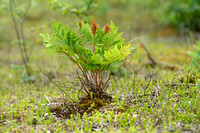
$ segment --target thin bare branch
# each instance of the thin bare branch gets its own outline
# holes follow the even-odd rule
[[[146,90],[147,90],[149,86],[151,81],[152,81],[153,74],[155,70],[154,69],[151,73],[148,84],[147,85],[144,90],[144,96],[146,92]]]
[[[13,7],[13,6],[17,6],[16,5],[14,0],[9,0],[10,12],[12,19],[13,20],[16,33],[19,47],[22,59],[24,65],[28,75],[30,76],[31,74],[28,67],[27,62],[28,64],[28,58],[25,46],[26,45],[24,39],[25,41],[23,26],[23,21],[20,20],[20,29],[17,24],[18,23],[16,18],[14,14]],[[21,18],[21,15],[18,11],[17,16],[18,14],[19,18],[24,20],[24,18]],[[31,7],[26,8],[28,9]],[[29,10],[25,11],[28,12],[28,11]]]
[[[152,63],[154,67],[158,64],[157,63],[153,57],[151,55],[149,51],[143,43],[139,44],[143,47],[141,48],[144,48],[145,52],[146,51],[148,58]]]
[[[196,86],[196,84],[190,84],[178,83],[170,83],[172,84],[168,83],[164,85],[167,86]]]
[[[85,83],[80,76],[76,70],[77,76],[78,76],[80,81],[83,86],[83,88],[88,95],[90,94],[86,88],[84,87],[85,85]]]
[[[69,95],[57,84],[57,83],[52,80],[51,79],[44,71],[41,71],[43,70],[39,67],[38,66],[39,69],[49,80],[51,82],[61,91],[67,96]]]

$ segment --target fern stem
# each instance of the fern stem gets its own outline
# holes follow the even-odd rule
[[[71,56],[66,52],[65,51],[60,49],[61,51],[74,61],[79,68],[83,74],[86,79],[86,75],[81,67],[77,61],[73,58],[71,57],[73,56]]]
[[[95,46],[94,37],[91,39],[93,40],[94,50],[93,50],[95,54]]]
[[[99,85],[100,93],[102,92],[101,87],[104,77],[105,73],[105,71],[102,71],[101,73],[101,77]]]
[[[73,50],[71,50],[79,56],[80,59],[81,57],[81,60],[85,62],[87,65],[87,63],[78,53]]]
[[[96,69],[95,81],[96,79],[96,90],[98,88],[100,90],[98,86],[99,86],[98,81],[98,71]]]

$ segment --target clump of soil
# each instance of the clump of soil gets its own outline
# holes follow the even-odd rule
[[[50,106],[50,111],[54,113],[57,117],[66,118],[66,119],[70,118],[71,114],[75,114],[79,113],[82,116],[85,112],[89,113],[106,105],[110,103],[114,102],[114,101],[110,95],[106,94],[105,94],[101,96],[102,97],[92,99],[88,96],[81,98],[79,101],[71,103],[65,103],[59,106],[51,107]]]

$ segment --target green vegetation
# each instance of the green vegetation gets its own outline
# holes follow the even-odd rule
[[[87,0],[81,1],[79,6],[77,7],[71,4],[70,4],[56,0],[49,0],[49,3],[53,10],[54,11],[59,10],[57,9],[61,9],[63,14],[70,13],[70,15],[78,17],[83,19],[84,18],[85,20],[89,20],[91,15],[91,11],[89,10],[93,10],[94,12],[94,9],[97,5],[98,4],[98,0]]]
[[[29,11],[24,19],[23,30],[25,37],[20,39],[16,38],[16,32],[10,12],[9,1],[3,0],[0,3],[0,13],[1,17],[0,28],[0,81],[0,132],[98,132],[181,132],[200,132],[200,69],[199,65],[200,49],[200,45],[199,40],[195,40],[198,35],[191,31],[187,34],[180,34],[170,25],[166,26],[163,22],[163,18],[171,20],[170,13],[177,14],[172,10],[167,15],[165,6],[172,4],[178,8],[180,4],[186,7],[192,7],[185,2],[191,3],[197,1],[180,1],[176,0],[176,3],[171,3],[171,1],[153,0],[142,1],[138,0],[111,0],[107,1],[103,0],[99,1],[93,0],[32,0]],[[23,46],[23,39],[26,43],[27,55],[30,56],[28,65],[31,73],[34,77],[34,80],[27,76],[27,72],[21,56],[19,46]],[[26,9],[28,1],[20,0],[13,0],[17,6],[12,6],[15,10],[14,15],[20,11]],[[91,16],[97,21],[89,21]],[[62,8],[70,4],[69,8]],[[190,17],[192,12],[188,11]],[[18,26],[23,23],[19,21]],[[53,12],[52,8],[57,8]],[[67,9],[66,13],[61,13]],[[182,19],[180,23],[185,23]],[[191,24],[186,25],[193,27]],[[82,17],[82,21],[78,20]],[[162,2],[162,9],[160,6]],[[120,33],[122,30],[124,34]],[[116,24],[114,25],[111,20]]]
[[[199,11],[200,5],[200,1],[198,0],[171,0],[173,1],[166,2],[165,7],[165,12],[170,15],[169,16],[168,18],[165,18],[165,22],[174,26],[179,29],[183,29],[186,28],[186,29],[198,32],[200,31],[200,24],[199,26],[200,20],[199,16],[200,12],[200,9]]]
[[[200,73],[200,66],[199,68],[200,60],[200,43],[199,41],[197,45],[195,45],[195,51],[191,52],[189,52],[189,56],[193,59],[192,60],[190,67],[187,69],[189,69],[193,70],[198,76]]]
[[[77,65],[81,72],[81,76],[77,73],[84,89],[89,97],[91,92],[94,98],[99,97],[106,91],[110,81],[110,74],[104,75],[110,70],[115,69],[120,62],[122,62],[125,57],[130,54],[130,44],[125,44],[123,39],[121,37],[122,34],[117,33],[118,28],[111,22],[111,25],[109,27],[109,23],[101,30],[95,22],[95,20],[92,20],[91,25],[83,23],[80,19],[79,24],[79,33],[74,32],[70,26],[64,26],[60,23],[54,21],[52,29],[53,29],[53,33],[51,37],[49,34],[41,34],[44,40],[44,44],[47,51],[60,53],[67,57],[71,61]],[[83,45],[90,45],[86,46]],[[92,47],[89,46],[92,45]]]

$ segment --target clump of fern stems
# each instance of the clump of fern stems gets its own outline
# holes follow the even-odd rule
[[[124,43],[124,39],[121,38],[122,33],[117,32],[118,28],[111,21],[111,25],[108,24],[101,29],[99,25],[98,26],[93,18],[90,24],[84,23],[79,19],[78,26],[78,31],[74,31],[69,25],[64,26],[60,23],[54,20],[53,27],[53,33],[51,36],[48,34],[40,34],[43,38],[46,48],[45,50],[51,53],[58,53],[62,54],[72,62],[76,64],[79,69],[81,73],[76,72],[78,78],[81,83],[81,89],[83,89],[86,94],[90,97],[92,92],[93,98],[100,98],[104,94],[109,85],[111,78],[109,71],[113,69],[122,62],[125,57],[130,54],[130,44]]]

